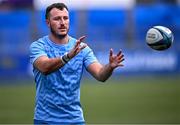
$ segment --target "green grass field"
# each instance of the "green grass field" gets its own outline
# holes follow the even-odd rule
[[[81,88],[81,100],[84,111],[84,115],[87,123],[92,124],[104,123],[109,124],[117,123],[127,124],[141,124],[139,123],[148,124],[161,124],[159,123],[166,124],[180,123],[180,77],[166,77],[162,78],[150,77],[139,78],[134,77],[127,78],[111,79],[104,83],[100,83],[93,79],[91,80],[83,80]],[[24,84],[19,85],[7,85],[0,86],[0,124],[10,124],[14,123],[18,124],[23,123],[33,123],[34,100],[35,92],[35,84]],[[32,82],[31,80],[27,82]]]

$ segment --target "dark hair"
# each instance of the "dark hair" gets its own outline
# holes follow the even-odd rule
[[[65,8],[67,11],[68,9],[68,7],[63,3],[55,3],[51,5],[49,5],[46,9],[46,11],[45,18],[48,19],[50,11],[54,8],[56,8],[60,10],[63,10]]]

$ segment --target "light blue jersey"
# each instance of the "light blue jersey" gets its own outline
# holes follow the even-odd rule
[[[58,70],[51,73],[47,75],[42,74],[39,70],[33,67],[33,71],[35,79],[36,85],[36,97],[35,110],[34,119],[39,121],[43,121],[47,123],[58,124],[79,124],[84,123],[83,113],[80,102],[80,82],[84,66],[86,69],[89,65],[97,60],[93,53],[91,49],[88,46],[79,53],[66,64]],[[77,40],[69,36],[68,44],[59,45],[54,43],[50,40],[48,36],[46,36],[36,41],[31,44],[30,49],[30,61],[32,65],[38,57],[45,55],[50,58],[59,57],[64,55],[65,53],[70,51],[74,46]]]

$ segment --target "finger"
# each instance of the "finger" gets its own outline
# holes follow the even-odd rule
[[[81,46],[76,46],[78,47],[74,48],[74,52],[77,54],[88,45],[86,44],[85,44]]]
[[[125,66],[122,64],[118,64],[118,66],[123,67],[121,66]]]
[[[121,63],[126,59],[122,58],[124,59],[121,59],[117,62],[120,63]]]
[[[81,49],[81,50],[85,48],[86,46],[87,48],[87,44],[85,44],[79,48]]]
[[[113,55],[113,49],[111,48],[110,50],[109,57],[112,57]]]
[[[119,52],[118,52],[117,56],[120,56],[122,53],[122,51],[121,48]]]
[[[80,45],[81,41],[79,40],[77,40],[76,45],[76,46]]]
[[[80,44],[85,38],[85,36],[81,36],[77,41],[77,44]]]
[[[80,48],[77,48],[76,53],[77,55],[80,51]]]
[[[74,48],[79,48],[80,47],[80,43],[82,42],[78,41],[77,41]]]
[[[79,39],[80,43],[81,42],[85,39],[86,36],[81,36]]]
[[[124,60],[124,58],[123,58],[116,60],[118,64],[123,62]]]
[[[125,56],[121,53],[122,54],[118,56],[117,59],[121,59]]]
[[[79,44],[80,45],[79,41],[77,41],[74,47],[74,48],[78,48]]]
[[[78,53],[88,45],[86,44],[84,44],[84,45],[78,48],[76,52]]]
[[[120,66],[125,66],[121,63],[125,60],[123,59],[119,61],[121,62],[117,65]]]
[[[79,46],[81,42],[85,39],[85,36],[81,36],[77,41],[75,45],[75,47]]]

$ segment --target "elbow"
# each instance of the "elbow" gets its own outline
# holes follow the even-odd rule
[[[50,69],[47,67],[43,67],[45,68],[39,69],[42,74],[46,75],[50,74]]]
[[[42,71],[42,74],[47,75],[51,73],[47,71]]]
[[[40,63],[40,61],[35,63],[34,66],[39,72],[45,75],[47,75],[51,73],[53,69],[53,67],[50,61],[44,60],[46,61],[41,61]]]
[[[106,82],[107,79],[96,79],[99,81],[103,83]]]
[[[48,75],[50,73],[46,70],[41,70],[40,72],[45,75]]]
[[[106,80],[100,80],[100,82],[105,83]]]
[[[109,78],[107,77],[102,76],[98,75],[95,75],[97,76],[93,76],[95,77],[97,81],[105,83],[103,82],[107,82],[105,81]]]

